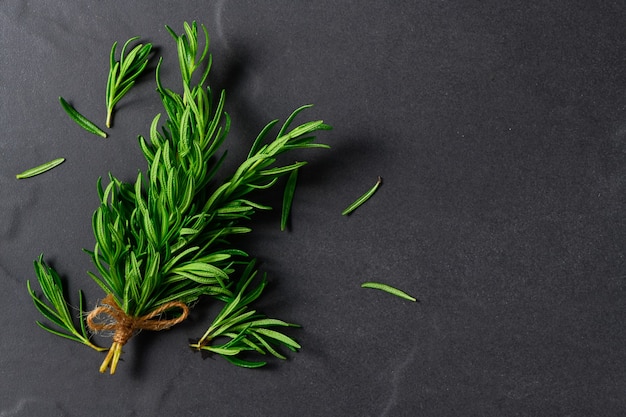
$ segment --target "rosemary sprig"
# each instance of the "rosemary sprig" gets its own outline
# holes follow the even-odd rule
[[[167,117],[159,129],[160,114],[151,123],[149,141],[140,135],[139,144],[149,166],[145,174],[140,172],[134,184],[123,182],[110,174],[108,186],[100,180],[97,187],[101,203],[93,216],[92,224],[96,242],[93,251],[88,251],[98,273],[88,273],[107,295],[102,303],[87,316],[91,329],[114,327],[113,343],[101,367],[101,373],[109,368],[114,373],[124,345],[137,329],[159,330],[176,324],[186,317],[189,306],[202,296],[210,296],[238,314],[222,314],[218,320],[244,316],[247,329],[235,328],[242,334],[233,338],[221,353],[232,353],[236,346],[245,346],[274,355],[276,342],[296,350],[297,342],[268,327],[288,325],[275,320],[248,314],[246,285],[238,284],[237,273],[240,264],[250,265],[248,254],[235,247],[231,241],[232,236],[252,231],[247,224],[255,211],[270,208],[249,199],[253,192],[271,187],[282,176],[298,169],[307,162],[278,165],[278,157],[287,151],[328,146],[315,143],[313,133],[331,128],[320,120],[291,126],[297,115],[309,106],[297,108],[282,126],[274,139],[269,139],[270,131],[278,122],[273,120],[258,135],[246,159],[221,185],[216,183],[215,176],[227,155],[218,153],[229,131],[230,119],[224,111],[225,93],[221,93],[215,104],[212,90],[206,85],[211,59],[208,53],[209,37],[203,25],[205,44],[201,50],[198,43],[198,26],[184,23],[184,32],[181,36],[166,27],[176,42],[182,81],[182,94],[162,86],[160,75],[161,60],[157,66],[156,83]],[[101,326],[94,322],[99,314],[109,315],[111,319]],[[209,330],[201,345],[211,337],[216,335],[216,330]],[[40,282],[45,279],[40,269],[35,269]],[[250,277],[254,273],[249,270],[242,277]],[[199,78],[193,75],[203,67]],[[219,333],[228,337],[230,333]]]
[[[280,359],[287,358],[276,350],[278,345],[283,345],[295,352],[301,346],[293,339],[271,327],[292,327],[297,326],[280,320],[270,318],[249,309],[249,305],[261,295],[267,283],[265,275],[257,287],[247,292],[246,290],[257,274],[254,260],[251,260],[242,275],[236,292],[236,296],[228,298],[226,304],[202,337],[196,343],[189,345],[193,348],[217,354],[234,364],[238,366],[252,368],[264,366],[267,362],[245,360],[240,357],[242,353],[253,351],[263,355],[269,354]],[[222,338],[227,340],[220,344],[212,344],[214,340]]]
[[[43,256],[34,262],[36,274],[44,296],[48,303],[42,301],[31,287],[30,281],[27,281],[27,287],[36,308],[46,319],[56,326],[59,330],[50,327],[40,322],[36,323],[41,327],[51,333],[86,345],[98,351],[107,350],[97,346],[90,341],[83,319],[83,294],[79,291],[79,305],[78,310],[81,318],[79,326],[76,326],[68,307],[68,303],[63,294],[63,288],[61,280],[58,274],[43,261]]]
[[[16,175],[16,179],[23,179],[32,177],[43,173],[48,171],[61,164],[65,161],[65,158],[58,158],[53,160],[32,168],[26,170]]]
[[[115,106],[132,87],[135,83],[136,78],[144,71],[147,66],[149,59],[149,55],[152,49],[152,43],[139,44],[134,47],[126,54],[126,50],[131,43],[140,38],[134,37],[127,40],[122,47],[119,62],[115,57],[118,43],[114,42],[110,54],[110,63],[106,91],[106,103],[107,111],[106,126],[110,128],[112,124],[113,111]]]
[[[72,120],[85,130],[90,133],[106,138],[108,134],[105,132],[92,122],[80,113],[70,104],[62,97],[59,97],[60,104]]]
[[[358,208],[373,196],[382,183],[382,178],[379,176],[374,186],[369,190],[357,199],[345,209],[343,210],[342,215],[348,215]]]
[[[405,292],[401,290],[386,284],[375,282],[366,282],[361,285],[362,288],[368,288],[380,290],[410,301],[416,302],[418,300]]]

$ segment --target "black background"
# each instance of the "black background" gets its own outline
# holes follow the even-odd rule
[[[0,1],[0,416],[468,416],[626,416],[625,243],[626,115],[626,6],[620,1],[291,1]],[[71,300],[83,288],[91,307],[104,295],[84,272],[94,269],[82,248],[93,248],[91,216],[98,203],[95,181],[110,172],[127,181],[146,168],[135,137],[148,134],[151,118],[162,111],[151,71],[121,102],[108,140],[88,134],[72,123],[58,104],[58,95],[67,98],[86,116],[103,126],[105,116],[104,95],[110,46],[136,35],[154,44],[163,60],[163,83],[176,90],[179,86],[175,47],[164,25],[181,32],[183,20],[205,24],[210,32],[214,65],[210,80],[215,89],[225,88],[233,127],[227,143],[231,166],[240,161],[263,124],[309,102],[316,105],[298,120],[322,118],[335,128],[319,137],[333,148],[297,155],[311,162],[301,173],[289,232],[279,231],[279,211],[259,217],[243,246],[262,260],[272,284],[258,307],[266,313],[304,326],[291,333],[303,346],[300,352],[260,370],[237,369],[219,357],[203,359],[187,347],[187,339],[201,335],[217,307],[200,305],[186,322],[167,332],[139,334],[125,348],[124,359],[114,376],[97,373],[103,355],[42,331],[35,325],[38,315],[25,288],[34,277],[32,262],[42,252],[66,280]],[[380,177],[385,181],[376,195],[350,217],[340,216],[341,211]],[[359,286],[365,281],[381,281],[419,297],[417,304]],[[14,174],[60,156],[67,162],[42,176],[18,182]],[[279,192],[267,195],[266,202],[280,206]]]

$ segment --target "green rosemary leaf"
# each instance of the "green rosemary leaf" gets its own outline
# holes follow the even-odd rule
[[[224,358],[229,362],[234,365],[244,368],[259,368],[264,366],[268,363],[267,362],[259,361],[247,361],[236,357],[230,356],[225,356]]]
[[[29,169],[21,173],[16,175],[16,179],[23,179],[32,177],[43,173],[50,170],[64,162],[66,158],[58,158],[51,161],[45,163],[36,167]]]
[[[292,324],[281,320],[269,318],[258,319],[260,320],[251,321],[249,324],[251,328],[258,327],[276,326],[287,327],[299,327],[298,325]]]
[[[226,280],[230,277],[223,270],[209,263],[201,262],[193,262],[175,269],[174,271],[179,272],[183,271],[191,273],[197,276],[208,278],[220,278]]]
[[[245,321],[256,314],[256,310],[252,310],[244,312],[247,309],[244,307],[229,315],[228,319],[221,320],[221,325],[214,330],[212,334],[212,339],[225,333],[230,329],[234,330],[238,330],[243,333],[251,325]],[[242,324],[239,326],[237,325]]]
[[[59,97],[60,104],[72,120],[85,130],[93,134],[106,138],[107,136],[106,132],[105,132],[84,116],[80,113],[62,97]]]
[[[276,340],[293,349],[300,349],[301,347],[295,340],[277,331],[269,329],[263,328],[259,328],[254,331],[264,336],[266,336]]]
[[[415,302],[418,300],[405,292],[389,285],[376,282],[366,282],[361,285],[362,288],[369,288],[374,289],[381,290],[399,297]]]
[[[252,189],[267,189],[271,187],[278,181],[278,177],[276,177],[267,183],[263,184],[254,184],[252,183],[248,184],[248,188],[249,187]]]
[[[378,179],[376,183],[373,187],[347,207],[342,213],[342,215],[347,215],[351,213],[364,203],[374,195],[374,194],[382,183],[382,178],[378,176]]]
[[[261,151],[261,147],[262,141],[266,139],[267,135],[278,122],[278,120],[273,120],[266,125],[258,135],[250,149],[249,153],[247,157],[248,159]]]
[[[313,106],[310,104],[308,105],[304,105],[292,112],[292,113],[286,120],[277,135],[279,137],[283,136],[287,131],[290,125],[298,114],[304,110],[308,108],[311,108]]]
[[[205,349],[214,353],[218,354],[222,356],[234,356],[242,352],[243,348],[226,348],[220,347],[206,346]]]
[[[71,340],[76,342],[83,343],[82,339],[72,334],[65,333],[54,329],[36,320],[36,324],[41,328],[52,334]]]
[[[127,53],[127,49],[132,42],[136,41],[140,37],[132,37],[126,41],[122,48],[119,61],[115,60],[115,55],[118,43],[114,41],[110,54],[110,66],[107,84],[105,99],[107,111],[106,126],[110,128],[112,124],[113,113],[115,106],[126,94],[134,85],[136,79],[146,68],[149,60],[149,56],[152,49],[152,44],[139,44],[134,47]]]
[[[60,327],[65,329],[65,324],[63,320],[57,312],[53,308],[49,306],[38,298],[34,296],[32,299],[37,309],[47,320]],[[31,295],[35,295],[34,291],[30,287],[29,283],[27,282],[28,289],[31,293]]]
[[[282,360],[286,360],[286,357],[277,351],[272,345],[269,340],[262,337],[259,333],[253,332],[252,335],[261,345],[265,350],[265,351],[273,356]]]
[[[261,171],[259,174],[265,176],[275,176],[284,174],[290,172],[299,168],[307,164],[306,160],[301,162],[297,162],[293,164],[286,166],[277,167]]]
[[[291,172],[286,184],[284,192],[282,209],[281,222],[281,231],[285,230],[287,226],[294,196],[298,173],[298,167]]]

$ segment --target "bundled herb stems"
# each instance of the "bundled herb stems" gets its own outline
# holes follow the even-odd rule
[[[270,131],[278,122],[270,122],[256,138],[246,159],[226,180],[218,184],[215,177],[226,155],[221,148],[229,132],[230,120],[224,110],[225,92],[216,97],[206,83],[210,68],[209,37],[203,26],[204,46],[200,47],[198,40],[198,25],[184,23],[184,33],[180,35],[167,28],[176,42],[182,79],[182,92],[178,93],[162,85],[159,74],[161,62],[157,66],[156,83],[165,111],[165,117],[159,128],[161,118],[158,114],[151,123],[149,140],[139,136],[139,145],[149,165],[145,173],[139,173],[134,183],[126,183],[110,174],[106,185],[99,180],[97,190],[101,203],[93,215],[94,249],[88,252],[97,270],[89,276],[105,291],[101,303],[88,314],[87,325],[91,331],[113,331],[113,343],[99,371],[115,372],[123,347],[138,330],[165,330],[185,320],[191,305],[203,295],[222,303],[224,307],[203,336],[192,347],[220,355],[236,365],[250,367],[262,366],[265,362],[245,359],[240,355],[248,351],[283,358],[279,345],[295,351],[299,346],[295,340],[278,330],[294,325],[259,314],[249,306],[262,294],[266,279],[258,274],[254,258],[233,245],[231,237],[251,231],[249,221],[256,211],[270,208],[254,201],[254,192],[272,187],[284,175],[295,172],[307,162],[295,162],[280,166],[277,160],[280,155],[295,149],[328,147],[315,142],[314,133],[331,128],[321,121],[311,121],[292,127],[295,117],[310,106],[299,107],[283,124],[275,137],[270,138]],[[96,348],[88,339],[83,322],[76,324],[66,316],[67,305],[60,282],[41,257],[36,263],[37,278],[43,289],[43,301],[31,288],[30,292],[37,307],[59,329],[45,328],[55,333]],[[296,177],[293,173],[285,198],[285,204],[291,204]]]

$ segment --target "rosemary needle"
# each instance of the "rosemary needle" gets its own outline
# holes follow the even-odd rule
[[[368,288],[381,290],[396,296],[415,302],[418,300],[405,292],[389,285],[381,283],[375,282],[366,282],[361,285],[362,288]]]
[[[284,192],[282,211],[281,220],[281,231],[284,231],[286,229],[293,200],[297,179],[298,173],[298,169],[294,169],[290,174],[287,181]]]
[[[23,179],[32,177],[43,173],[54,168],[64,162],[66,158],[58,158],[40,165],[29,169],[21,173],[16,175],[16,179]]]
[[[70,104],[62,97],[59,97],[59,100],[63,108],[72,120],[73,120],[81,127],[90,133],[106,138],[108,134],[105,132],[84,116],[80,113]]]
[[[369,190],[361,196],[345,209],[342,213],[342,215],[347,215],[351,213],[373,196],[382,183],[382,178],[379,176],[375,185]]]

